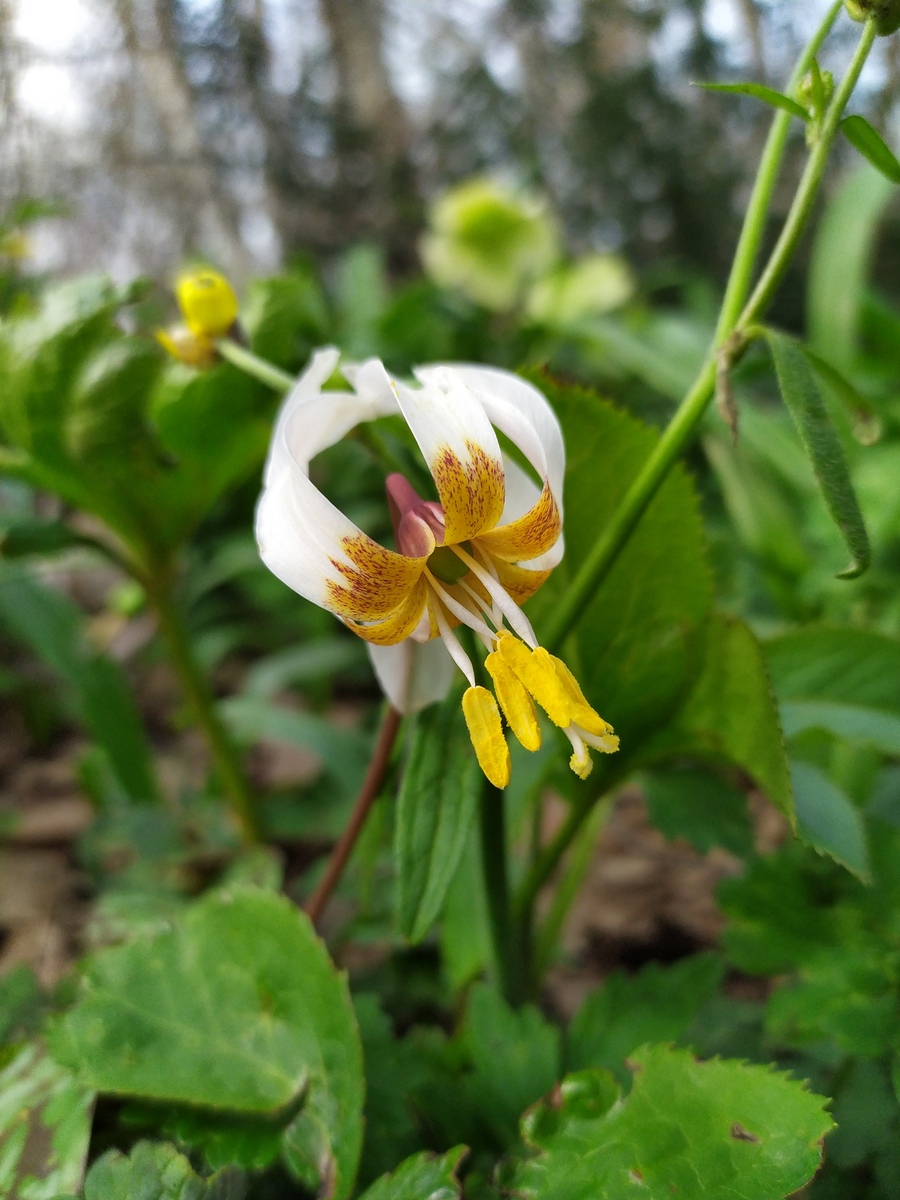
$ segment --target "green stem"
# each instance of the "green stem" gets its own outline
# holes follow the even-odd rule
[[[485,781],[480,798],[480,836],[483,875],[494,961],[500,990],[508,1003],[515,1005],[521,1000],[521,978],[518,963],[519,957],[511,911],[507,863],[505,808],[504,793]]]
[[[152,581],[144,579],[145,590],[158,618],[160,630],[167,644],[170,657],[195,720],[205,736],[221,785],[240,823],[245,842],[254,843],[261,839],[254,799],[243,769],[238,752],[216,710],[214,698],[205,674],[195,658],[187,631],[173,599],[168,572],[159,572]]]
[[[835,94],[823,121],[818,139],[804,171],[787,219],[767,265],[740,317],[736,324],[738,328],[749,325],[762,317],[771,302],[789,264],[812,212],[830,152],[843,115],[877,35],[875,21],[870,19],[865,25],[849,68]]]
[[[787,111],[779,111],[773,119],[763,152],[748,205],[723,300],[715,337],[717,345],[725,340],[736,322],[749,292],[761,242],[765,233],[772,197],[780,170],[793,117]],[[789,80],[786,91],[792,98],[832,28],[843,6],[843,0],[836,0],[810,42],[801,55]]]
[[[296,377],[278,368],[229,339],[223,337],[216,344],[219,355],[238,368],[278,391],[285,393],[291,390],[297,381]]]
[[[719,346],[761,318],[785,272],[810,215],[840,120],[875,38],[874,21],[867,22],[847,74],[835,94],[820,131],[819,138],[807,164],[781,234],[751,298],[737,319],[720,320],[717,336],[695,382],[620,503],[614,515],[578,571],[545,632],[545,643],[550,651],[557,650],[570,630],[576,625],[600,585],[604,581],[641,517],[694,433],[715,391]],[[760,207],[754,212],[755,232],[747,232],[738,274],[746,287],[765,215]],[[742,301],[737,281],[733,286],[729,280],[729,309],[734,312]],[[830,11],[824,26],[826,33],[834,16]],[[819,45],[819,33],[813,43]]]

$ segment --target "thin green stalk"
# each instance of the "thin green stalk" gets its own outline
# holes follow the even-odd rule
[[[765,145],[748,205],[723,300],[715,337],[717,345],[725,340],[736,322],[749,292],[761,242],[765,232],[771,201],[780,170],[793,117],[787,111],[779,111],[773,119]],[[787,86],[786,93],[793,97],[834,24],[843,6],[843,0],[835,0],[821,25],[799,58]]]
[[[297,381],[296,377],[280,369],[229,339],[223,338],[216,343],[216,347],[221,357],[240,369],[276,390],[285,393],[291,390]]]
[[[507,859],[505,804],[503,791],[485,782],[480,799],[480,838],[483,875],[494,961],[500,990],[509,1004],[516,1005],[521,1001],[521,975],[516,934],[511,911]]]
[[[787,219],[767,265],[736,325],[739,329],[761,319],[772,300],[795,251],[812,211],[831,149],[843,115],[877,35],[875,21],[870,19],[865,25],[849,68],[835,94],[827,111],[815,146],[804,171]]]
[[[544,641],[550,651],[557,650],[570,630],[574,627],[609,572],[628,539],[696,429],[714,393],[720,344],[761,318],[783,276],[810,215],[840,120],[875,38],[874,21],[866,24],[847,74],[836,91],[821,128],[819,138],[807,164],[781,234],[757,286],[734,324],[720,324],[719,334],[696,379],[648,459],[626,493],[613,516],[576,575],[545,631]],[[753,243],[748,234],[741,274],[745,273]],[[729,304],[735,308],[738,298],[736,284]]]
[[[254,798],[240,760],[239,754],[217,712],[213,695],[204,672],[195,658],[189,637],[174,601],[168,579],[157,578],[151,582],[145,580],[145,590],[158,618],[160,630],[167,644],[170,657],[195,720],[205,736],[221,786],[239,821],[244,840],[251,844],[261,839]]]

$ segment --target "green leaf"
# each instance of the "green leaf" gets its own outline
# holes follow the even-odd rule
[[[93,1165],[85,1182],[85,1200],[242,1200],[246,1193],[246,1183],[241,1172],[233,1168],[225,1168],[206,1180],[198,1176],[187,1159],[173,1145],[143,1141],[136,1144],[127,1157],[118,1150],[110,1150]]]
[[[455,688],[440,705],[432,705],[416,717],[407,762],[398,796],[394,843],[397,884],[397,919],[400,932],[414,943],[423,940],[438,916],[464,850],[483,781],[463,720],[458,695]]]
[[[778,715],[761,647],[748,626],[738,620],[718,615],[707,622],[705,654],[702,669],[675,720],[642,749],[643,760],[650,763],[672,759],[699,758],[715,763],[731,764],[745,770],[783,813],[792,819],[793,813],[789,774]]]
[[[251,695],[230,697],[219,705],[220,711],[228,726],[237,737],[250,741],[263,738],[281,740],[308,748],[321,758],[324,771],[339,783],[347,794],[354,795],[361,785],[370,755],[370,738],[358,730],[340,728],[332,722],[314,714],[284,707]]]
[[[636,752],[643,738],[660,728],[671,716],[694,675],[697,634],[709,611],[712,597],[705,537],[695,492],[687,474],[679,466],[669,475],[561,654],[578,678],[588,699],[620,736],[623,756]],[[651,452],[657,438],[653,430],[584,389],[563,386],[542,375],[533,376],[535,384],[545,392],[561,420],[568,456],[565,490],[566,518],[566,553],[562,562],[528,606],[539,637],[543,618],[550,617],[570,579],[593,547],[596,537]]]
[[[900,183],[900,163],[881,136],[864,117],[856,114],[843,118],[840,124],[840,129],[849,142],[886,178],[894,184]]]
[[[70,1073],[48,1058],[39,1043],[27,1043],[0,1072],[0,1192],[6,1200],[40,1200],[80,1189],[88,1153],[95,1093],[76,1081]]]
[[[616,1200],[639,1194],[650,1200],[671,1200],[672,1195],[720,1200],[774,1200],[796,1191],[810,1179],[822,1159],[822,1139],[834,1124],[822,1108],[826,1098],[809,1093],[794,1079],[766,1068],[725,1060],[698,1063],[689,1052],[662,1047],[646,1047],[634,1054],[634,1083],[627,1097],[611,1104],[603,1071],[583,1072],[566,1078],[557,1097],[532,1111],[525,1119],[522,1133],[540,1151],[535,1158],[517,1167],[509,1190],[524,1200],[596,1200],[600,1197]]]
[[[46,521],[35,519],[27,519],[8,521],[4,519],[0,523],[0,556],[7,560],[32,555],[46,555],[58,553],[71,549],[85,547],[105,554],[109,551],[94,539],[78,534],[62,521]]]
[[[53,1030],[53,1053],[91,1086],[102,1092],[203,1106],[210,1109],[285,1116],[284,1153],[289,1164],[302,1181],[327,1180],[336,1200],[350,1194],[361,1144],[362,1068],[359,1038],[345,980],[336,971],[307,918],[282,897],[270,892],[248,890],[210,894],[187,911],[182,923],[167,932],[99,953],[87,965],[80,998]],[[290,1109],[304,1099],[297,1117]]]
[[[474,1070],[471,1080],[471,1093],[487,1125],[494,1130],[502,1145],[514,1140],[521,1112],[550,1089],[560,1076],[560,1034],[558,1029],[547,1022],[537,1008],[527,1004],[513,1011],[492,987],[479,983],[470,991],[463,1036]]]
[[[844,372],[854,367],[859,350],[861,320],[869,286],[869,277],[878,225],[895,192],[878,172],[864,164],[844,181],[830,200],[816,230],[812,251],[807,292],[807,323],[812,348]]]
[[[823,729],[840,738],[867,743],[891,755],[900,754],[900,641],[874,631],[836,625],[806,627],[767,642],[766,655],[778,696],[786,735],[791,737],[810,729]]]
[[[83,615],[74,603],[61,593],[39,584],[20,566],[0,565],[0,621],[16,639],[23,642],[65,680],[74,700],[77,713],[106,754],[118,780],[129,796],[136,801],[153,801],[158,794],[151,751],[139,714],[123,672],[115,661],[95,651],[83,635]]]
[[[701,83],[693,85],[709,91],[725,93],[749,95],[763,102],[772,107],[785,111],[805,122],[810,121],[810,113],[794,100],[783,94],[766,86],[749,82],[742,82],[733,84],[717,83]]]
[[[456,1171],[466,1149],[458,1146],[439,1158],[429,1153],[422,1153],[408,1159],[390,1175],[384,1176],[363,1193],[359,1200],[457,1200],[461,1193]]]
[[[820,378],[845,407],[850,415],[854,437],[862,444],[868,446],[874,444],[882,435],[882,422],[875,406],[869,399],[861,394],[849,381],[826,360],[804,345],[804,352],[811,365]]]
[[[724,963],[712,953],[693,955],[667,968],[652,962],[633,975],[617,969],[607,977],[602,985],[587,997],[569,1027],[566,1065],[571,1070],[600,1067],[611,1070],[624,1082],[627,1078],[625,1060],[640,1046],[650,1043],[675,1041],[683,1037],[702,1007],[718,989],[724,972]]]
[[[839,938],[839,921],[834,906],[821,901],[832,894],[834,867],[797,842],[790,842],[774,855],[760,856],[752,860],[741,877],[725,880],[719,885],[718,900],[729,922],[721,938],[729,958],[740,970],[752,975],[773,975],[782,974],[815,957],[821,949],[832,947]]]
[[[715,846],[720,846],[741,857],[746,856],[753,848],[753,832],[748,813],[745,795],[719,776],[707,771],[683,768],[662,772],[649,773],[642,778],[642,788],[652,823],[669,839],[683,838],[703,854]]]
[[[801,1047],[828,1039],[834,1042],[844,1054],[866,1057],[881,1057],[896,1045],[900,1005],[898,986],[897,956],[879,938],[863,933],[856,933],[857,945],[849,946],[838,943],[821,950],[801,967],[799,979],[776,989],[767,1003],[766,1028],[770,1040],[782,1045]]]
[[[419,1073],[412,1038],[395,1038],[390,1022],[374,994],[364,993],[353,996],[361,1036],[366,1076],[365,1132],[358,1182],[362,1186],[375,1179],[426,1144],[419,1130],[413,1106],[410,1102],[410,1090]]]
[[[823,772],[809,763],[796,761],[791,764],[791,777],[798,833],[801,838],[817,850],[830,856],[864,881],[869,881],[871,873],[865,830],[861,813],[843,791]]]
[[[852,555],[851,565],[838,574],[840,578],[855,578],[867,569],[870,559],[869,542],[842,448],[828,417],[814,374],[801,345],[792,338],[773,330],[765,330],[774,360],[782,396],[792,416],[811,462],[828,508]]]

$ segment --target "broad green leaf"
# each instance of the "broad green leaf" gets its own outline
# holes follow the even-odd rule
[[[749,82],[742,82],[733,84],[717,83],[700,83],[695,85],[709,91],[736,94],[749,95],[765,103],[770,106],[787,112],[805,122],[810,121],[810,113],[794,100],[787,96],[766,86]]]
[[[859,115],[851,115],[843,119],[840,124],[841,131],[847,139],[886,179],[895,184],[900,183],[900,163],[881,136],[865,118]]]
[[[859,931],[854,946],[838,943],[820,951],[801,967],[798,979],[776,989],[766,1005],[766,1028],[770,1039],[777,1044],[800,1047],[827,1039],[834,1041],[844,1054],[868,1057],[880,1057],[897,1045],[897,1033],[900,1009],[897,954],[876,937]]]
[[[87,1159],[95,1094],[73,1078],[72,1074],[48,1058],[39,1043],[26,1043],[0,1072],[0,1194],[7,1200],[45,1200],[80,1188]]]
[[[878,225],[894,193],[892,186],[874,169],[865,164],[847,177],[830,200],[815,232],[807,290],[807,322],[812,348],[843,372],[854,367],[859,350],[860,328]]]
[[[242,1200],[246,1193],[246,1182],[240,1170],[229,1167],[206,1179],[196,1174],[187,1158],[170,1144],[142,1141],[135,1145],[128,1156],[117,1150],[109,1150],[92,1167],[85,1182],[85,1200]]]
[[[182,922],[167,932],[99,953],[88,961],[80,997],[53,1029],[53,1054],[99,1092],[196,1105],[219,1111],[285,1115],[284,1155],[301,1180],[331,1179],[334,1200],[349,1196],[360,1150],[363,1083],[359,1038],[345,980],[337,973],[307,918],[276,893],[249,890],[210,894],[189,909]],[[303,1104],[295,1117],[291,1110],[302,1098]]]
[[[707,622],[705,652],[702,669],[676,718],[641,750],[646,762],[674,759],[695,758],[738,766],[749,774],[780,810],[792,818],[790,780],[779,720],[761,648],[748,626],[738,620],[717,615]]]
[[[852,563],[838,575],[842,578],[855,578],[867,569],[870,559],[870,549],[865,527],[839,440],[831,424],[812,369],[800,344],[788,336],[768,329],[766,335],[774,360],[782,397],[793,418],[810,460],[827,506],[851,553]]]
[[[839,919],[834,907],[822,903],[822,896],[833,893],[833,865],[794,841],[774,854],[753,859],[741,877],[725,880],[719,885],[718,900],[729,921],[721,938],[729,959],[741,970],[752,975],[781,975],[812,959],[824,948],[831,948],[839,938]]]
[[[845,626],[810,626],[767,642],[766,655],[780,702],[785,733],[790,737],[810,729],[824,729],[837,737],[872,745],[890,755],[900,754],[900,641],[874,631]]]
[[[591,703],[620,735],[622,756],[634,754],[642,739],[667,722],[690,683],[695,670],[694,642],[711,605],[711,582],[696,494],[686,473],[679,468],[670,474],[581,620],[576,634],[562,652]],[[528,606],[539,638],[543,617],[548,617],[626,490],[652,450],[656,437],[651,429],[586,390],[559,385],[544,376],[534,376],[535,383],[547,394],[562,423],[568,458],[565,486],[566,520],[566,553],[562,562]]]
[[[492,956],[477,825],[473,825],[468,841],[446,896],[439,929],[442,965],[452,990],[457,993],[480,975]]]
[[[77,713],[105,753],[120,783],[130,798],[138,802],[155,800],[158,794],[151,752],[142,723],[123,672],[115,661],[95,651],[84,638],[82,613],[73,602],[61,593],[39,584],[20,566],[0,566],[0,622],[18,640],[22,641],[64,679],[73,698]]]
[[[359,1200],[457,1200],[461,1193],[456,1171],[466,1150],[458,1146],[439,1158],[429,1153],[422,1153],[406,1160],[390,1175],[380,1179],[362,1194]]]
[[[455,688],[440,705],[432,705],[417,716],[398,798],[394,840],[394,854],[397,877],[397,918],[400,932],[415,944],[424,938],[439,915],[446,893],[462,856],[483,783],[462,716],[458,694]]]
[[[872,630],[834,624],[808,626],[769,640],[765,644],[765,652],[775,690],[780,702],[819,701],[857,708],[900,714],[900,641]]]
[[[253,351],[262,358],[282,368],[299,372],[315,348],[326,343],[331,337],[327,307],[320,288],[312,273],[301,268],[281,276],[254,282],[241,309],[240,320],[250,333]]]
[[[538,1150],[536,1157],[519,1165],[510,1182],[510,1191],[523,1200],[617,1200],[640,1194],[650,1200],[671,1200],[672,1195],[720,1200],[776,1200],[795,1192],[812,1177],[822,1158],[822,1139],[834,1124],[823,1108],[826,1098],[809,1093],[800,1082],[770,1069],[727,1060],[697,1062],[689,1052],[661,1047],[645,1047],[633,1055],[635,1077],[629,1096],[612,1104],[603,1071],[585,1071],[566,1078],[557,1097],[532,1111],[524,1121],[523,1134]]]
[[[642,788],[651,820],[656,827],[670,839],[682,837],[703,854],[718,845],[739,856],[746,856],[753,848],[753,834],[744,793],[709,771],[682,768],[650,773],[641,778]]]
[[[576,1014],[568,1030],[566,1064],[571,1071],[591,1067],[604,1067],[626,1080],[625,1061],[636,1048],[649,1043],[672,1042],[682,1038],[705,1003],[718,989],[725,969],[721,959],[712,954],[699,954],[684,959],[668,968],[652,962],[633,975],[617,969],[605,979],[603,984],[589,995]]]
[[[785,736],[789,738],[810,729],[826,730],[836,736],[869,744],[890,755],[900,755],[900,716],[859,706],[841,704],[828,701],[792,701],[781,704],[781,713]]]
[[[805,841],[821,852],[827,854],[866,882],[870,877],[870,865],[864,825],[861,813],[845,793],[823,772],[811,764],[795,760],[790,767],[798,834]]]
[[[473,1098],[483,1115],[483,1119],[495,1132],[501,1143],[513,1141],[521,1112],[551,1089],[561,1072],[559,1029],[546,1021],[537,1008],[527,1004],[513,1011],[492,987],[478,982],[470,991],[463,1036],[474,1070],[471,1080]]]

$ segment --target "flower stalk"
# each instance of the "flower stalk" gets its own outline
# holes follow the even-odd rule
[[[787,114],[778,113],[761,167],[726,293],[714,343],[696,379],[654,449],[576,575],[545,632],[545,643],[551,651],[558,647],[580,619],[599,586],[603,583],[637,524],[698,427],[715,390],[720,348],[763,318],[784,275],[811,214],[840,121],[876,37],[875,22],[867,21],[848,71],[833,96],[779,238],[749,300],[746,296],[759,243],[762,237],[775,178],[784,147],[779,124]],[[803,75],[834,21],[837,12],[832,8],[801,58],[794,76]]]

